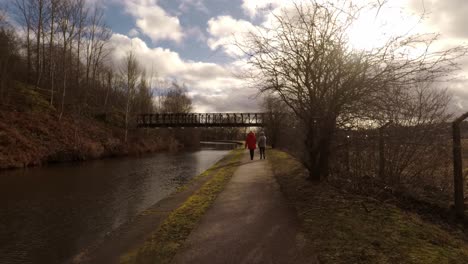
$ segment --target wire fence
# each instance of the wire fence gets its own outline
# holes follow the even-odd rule
[[[377,129],[346,131],[339,131],[336,136],[333,147],[331,180],[339,178],[341,183],[364,193],[373,191],[372,186],[381,191],[405,193],[417,199],[429,202],[444,207],[450,207],[453,202],[454,179],[453,174],[452,145],[451,127],[447,124],[415,127],[389,126]],[[468,175],[468,140],[465,140],[464,157],[465,161],[465,179]]]

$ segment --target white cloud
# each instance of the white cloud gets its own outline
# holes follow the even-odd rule
[[[425,12],[426,14],[426,22],[431,28],[435,28],[452,37],[461,37],[468,38],[468,32],[465,27],[468,23],[468,1],[464,0],[427,0],[423,1],[419,0],[406,0],[408,1],[407,5],[416,12],[420,13]]]
[[[140,33],[139,33],[138,29],[134,28],[132,29],[128,32],[128,36],[132,37],[136,37],[139,36]]]
[[[136,18],[136,25],[142,33],[151,38],[154,43],[160,40],[171,40],[178,43],[183,39],[184,35],[179,20],[176,16],[172,16],[159,6],[156,0],[125,0],[123,3],[127,12]]]
[[[203,30],[198,27],[194,26],[196,27],[191,27],[186,29],[186,34],[187,38],[193,39],[197,41],[202,43],[206,43],[207,42],[207,38]]]
[[[206,6],[204,2],[204,0],[180,0],[179,9],[180,10],[184,13],[188,13],[193,9],[204,13],[207,14],[209,13],[209,9]]]
[[[275,9],[282,4],[280,3],[286,1],[278,0],[243,0],[242,7],[245,13],[251,17],[254,17],[260,15],[258,14],[263,14],[268,13]]]
[[[205,112],[214,111],[230,112],[233,111],[253,111],[258,110],[258,103],[253,97],[257,91],[254,89],[249,89],[243,80],[238,78],[235,73],[239,62],[235,64],[222,65],[213,63],[189,61],[182,59],[179,54],[171,50],[158,47],[156,48],[149,48],[145,42],[139,38],[131,38],[127,36],[114,33],[110,41],[114,51],[112,59],[115,65],[120,65],[129,50],[133,50],[137,59],[146,70],[149,76],[152,68],[158,77],[167,80],[175,80],[186,84],[189,89],[189,94],[193,99],[195,111]]]
[[[223,49],[225,53],[233,57],[237,56],[242,55],[242,53],[235,44],[237,41],[241,41],[249,31],[255,30],[255,26],[248,21],[244,20],[237,20],[229,16],[219,16],[208,21],[208,28],[207,30],[211,37],[208,40],[208,45],[213,51],[219,48]]]

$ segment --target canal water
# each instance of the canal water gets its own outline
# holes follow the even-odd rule
[[[14,264],[19,263],[63,263],[95,241],[99,240],[147,208],[170,194],[179,186],[208,168],[227,154],[229,150],[217,150],[212,148],[188,152],[162,153],[141,157],[91,161],[82,163],[64,163],[50,166],[0,172],[0,263]]]

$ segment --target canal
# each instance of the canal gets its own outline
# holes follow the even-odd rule
[[[214,164],[229,152],[224,144],[221,150],[214,148],[212,144],[208,149],[171,153],[161,153],[140,157],[100,160],[81,163],[67,163],[20,170],[0,171],[0,263],[63,263],[92,243],[101,239],[124,223],[128,221],[147,208],[172,193],[175,189]]]

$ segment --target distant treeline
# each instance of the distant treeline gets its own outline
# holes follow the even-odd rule
[[[97,6],[89,7],[84,0],[20,0],[9,1],[0,14],[0,102],[5,109],[21,108],[21,98],[27,89],[39,94],[58,115],[59,120],[66,113],[80,116],[104,118],[109,122],[128,128],[133,121],[136,113],[159,111],[164,112],[189,112],[192,107],[184,85],[155,79],[156,72],[147,72],[136,59],[132,50],[129,50],[124,59],[117,63],[111,60],[112,49],[109,44],[112,32],[104,20],[103,10]],[[21,32],[9,22],[21,27]]]
[[[53,162],[90,159],[165,150],[174,150],[183,147],[197,147],[199,140],[199,132],[188,130],[143,130],[135,128],[136,114],[151,112],[191,112],[192,104],[184,84],[156,78],[157,70],[149,72],[135,57],[133,50],[128,50],[122,61],[113,61],[110,40],[112,32],[104,20],[103,10],[96,6],[92,7],[83,0],[13,0],[7,2],[0,11],[0,168],[14,168]]]

